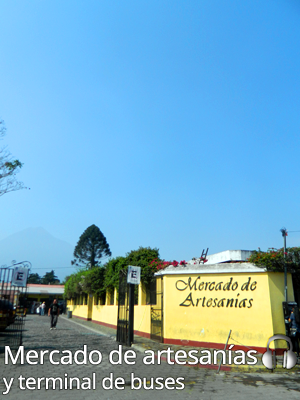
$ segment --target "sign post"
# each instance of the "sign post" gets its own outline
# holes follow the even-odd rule
[[[20,267],[15,267],[14,270],[12,278],[11,285],[14,286],[22,287],[26,288],[28,275],[28,268]]]
[[[129,346],[133,343],[134,333],[134,289],[136,284],[137,286],[140,282],[140,272],[141,268],[136,266],[128,266],[127,281],[127,282],[129,286],[129,310],[128,331],[128,341],[127,345]]]

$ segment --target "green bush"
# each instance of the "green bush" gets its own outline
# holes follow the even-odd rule
[[[159,250],[155,248],[155,249],[141,247],[137,250],[134,250],[126,254],[126,257],[117,257],[110,260],[103,267],[95,266],[88,270],[81,269],[77,273],[71,274],[65,284],[64,298],[69,299],[74,298],[84,294],[92,294],[95,296],[99,296],[107,290],[115,288],[119,291],[119,274],[121,270],[126,270],[128,265],[138,266],[141,267],[141,280],[146,286],[150,285],[154,278],[154,273],[157,272],[157,265],[151,262],[155,259],[160,261],[159,256]]]
[[[89,270],[80,270],[76,273],[70,275],[68,280],[66,281],[64,291],[64,297],[67,299],[75,298],[83,294],[98,294],[101,289],[103,289],[103,278],[101,287],[101,276],[103,276],[103,268],[95,267]],[[95,271],[100,270],[102,271]]]
[[[249,257],[248,261],[253,263],[259,267],[264,267],[269,271],[280,272],[284,272],[284,266],[286,266],[288,272],[292,273],[295,298],[299,303],[300,299],[300,247],[291,247],[286,249],[285,259],[284,254],[283,248],[279,249],[271,248],[266,252],[258,251],[254,251],[252,255]]]

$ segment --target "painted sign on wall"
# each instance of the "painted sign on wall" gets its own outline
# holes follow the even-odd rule
[[[215,307],[219,308],[223,307],[232,308],[251,308],[253,304],[252,292],[254,292],[257,288],[257,282],[250,277],[244,282],[240,284],[231,276],[228,281],[218,281],[206,282],[201,280],[201,275],[195,278],[190,277],[185,280],[177,280],[175,286],[178,291],[185,291],[189,293],[183,302],[178,305],[184,307]]]

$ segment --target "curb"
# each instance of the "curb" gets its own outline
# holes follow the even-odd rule
[[[232,366],[231,368],[231,372],[255,373],[257,372],[272,373],[300,373],[300,365],[297,365],[291,369],[287,369],[282,366],[283,365],[279,365],[274,369],[269,369],[267,368],[263,365],[251,366],[245,365],[241,365],[239,366]]]
[[[290,369],[283,368],[283,366],[279,364],[275,369],[267,369],[263,364],[255,365],[229,365],[225,364],[220,366],[220,371],[230,372],[249,373],[292,373],[292,374],[296,373],[300,373],[300,364],[297,364],[294,368]],[[220,365],[212,364],[204,364],[206,365],[200,364],[191,365],[187,363],[181,365],[192,368],[218,370]],[[131,347],[142,353],[149,349],[142,346],[133,344]],[[161,357],[161,360],[167,362],[167,357]],[[156,354],[154,358],[157,358]]]

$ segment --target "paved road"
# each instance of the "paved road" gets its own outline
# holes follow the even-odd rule
[[[24,343],[25,355],[30,349],[39,352],[57,350],[61,352],[53,356],[53,362],[59,362],[59,366],[50,363],[49,358],[45,353],[44,364],[30,365],[27,361],[23,364],[19,361],[15,364],[4,365],[4,354],[0,355],[0,395],[9,399],[33,400],[41,398],[45,400],[52,399],[57,395],[61,399],[106,399],[134,399],[153,400],[153,395],[158,396],[162,399],[181,398],[210,400],[208,399],[255,399],[262,397],[282,400],[283,396],[293,399],[299,399],[300,385],[300,376],[299,372],[285,374],[267,373],[246,374],[240,373],[222,372],[218,375],[215,370],[201,369],[177,365],[168,365],[165,361],[160,365],[143,365],[143,359],[145,355],[141,352],[136,351],[136,360],[129,359],[134,365],[112,365],[109,361],[109,354],[120,346],[112,338],[104,335],[100,332],[89,330],[83,323],[79,324],[60,316],[56,331],[49,331],[49,318],[32,315],[28,315],[25,328]],[[89,352],[96,350],[102,354],[102,362],[97,365],[90,364],[98,362],[96,353],[88,364],[78,365],[74,362],[70,365],[62,365],[61,361],[67,362],[66,353],[60,353],[64,350],[70,350],[74,356],[76,350],[82,350],[85,344]],[[53,389],[50,381],[48,391],[44,379],[40,379],[40,390],[38,386],[38,378],[62,378],[62,384],[70,386],[68,378],[76,377],[80,379],[81,388],[77,390],[75,381],[71,389]],[[162,385],[154,385],[154,389],[132,389],[132,376],[145,379],[145,386],[150,387],[152,379],[162,378],[158,381],[169,385],[169,389],[156,389]],[[120,377],[119,384],[125,389],[106,389],[102,388],[103,379],[112,373],[115,378]],[[5,395],[6,388],[3,378],[8,382],[14,377],[10,391]],[[89,383],[93,384],[93,376],[95,380],[95,388],[88,389]],[[180,387],[182,382],[185,386],[182,391],[175,388]],[[123,354],[130,348],[123,347]],[[185,379],[176,382],[180,376]],[[79,362],[84,360],[78,356]],[[25,379],[19,380],[20,375]],[[20,383],[24,389],[20,389]]]

